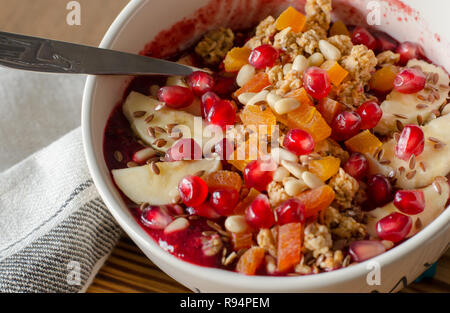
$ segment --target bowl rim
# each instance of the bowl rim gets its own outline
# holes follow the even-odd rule
[[[189,271],[193,276],[197,276],[209,281],[216,280],[232,281],[234,285],[251,288],[257,288],[263,290],[280,290],[296,289],[303,287],[314,289],[326,285],[332,285],[355,279],[369,273],[368,262],[379,262],[381,270],[385,265],[395,262],[405,256],[414,249],[419,248],[434,236],[446,231],[449,227],[450,211],[448,206],[432,223],[400,245],[369,260],[344,268],[334,271],[310,275],[289,277],[285,276],[246,276],[232,271],[215,268],[210,268],[196,265],[180,259],[164,250],[141,228],[131,216],[124,211],[119,203],[115,201],[112,192],[108,187],[97,163],[95,155],[93,142],[91,109],[93,104],[93,98],[96,90],[97,76],[88,75],[83,93],[81,121],[82,136],[85,155],[90,173],[101,197],[115,219],[129,236],[142,249],[148,250],[151,255],[165,263],[182,271]],[[100,48],[108,48],[114,43],[122,29],[141,7],[146,4],[147,0],[131,0],[120,13],[111,25],[100,44]]]

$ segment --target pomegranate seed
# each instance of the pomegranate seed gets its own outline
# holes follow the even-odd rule
[[[214,103],[211,107],[208,113],[207,117],[207,121],[211,124],[219,126],[223,129],[225,129],[227,125],[233,125],[236,121],[236,108],[234,104],[230,101],[226,100],[221,100],[221,101]]]
[[[402,240],[407,236],[411,229],[412,225],[412,221],[411,217],[405,215],[397,212],[395,212],[379,220],[376,225],[376,230],[379,237],[384,240],[388,240],[396,243]]]
[[[284,202],[279,206],[275,209],[277,216],[279,225],[283,225],[285,224],[298,222],[303,223],[305,222],[305,207],[303,203],[298,199],[292,198]]]
[[[335,140],[340,141],[345,140],[354,136],[360,131],[361,127],[361,117],[355,112],[347,111],[338,114],[332,123],[333,137]]]
[[[216,81],[213,90],[216,94],[223,96],[228,96],[237,88],[236,85],[236,80],[235,76],[229,77],[224,77],[220,76],[216,78]]]
[[[180,86],[166,86],[161,88],[158,92],[158,98],[160,101],[165,103],[168,107],[177,109],[186,107],[192,104],[194,99],[194,95],[192,91],[188,88]]]
[[[367,176],[369,167],[368,162],[366,158],[363,154],[359,153],[353,153],[344,165],[343,169],[350,175],[356,179],[361,180]]]
[[[425,205],[425,199],[423,191],[419,190],[400,190],[395,193],[393,204],[401,211],[406,214],[413,215],[423,212]]]
[[[368,180],[368,193],[369,197],[376,205],[381,206],[391,201],[392,199],[392,188],[391,184],[388,179],[384,176],[380,174],[372,175]]]
[[[383,253],[387,250],[386,249],[383,244],[379,241],[369,240],[363,240],[359,241],[355,241],[349,245],[349,253],[352,257],[352,260],[356,262],[361,262],[367,260]]]
[[[261,194],[255,198],[246,211],[246,220],[248,224],[254,227],[259,228],[270,228],[275,222],[274,214],[270,206],[269,201],[267,195]]]
[[[264,164],[264,160],[254,160],[247,164],[244,170],[243,176],[246,184],[248,188],[254,188],[260,191],[266,190],[268,184],[272,181],[273,177],[274,171],[266,170],[264,169],[270,168],[270,165]]]
[[[329,76],[326,70],[316,67],[310,67],[306,69],[303,75],[303,84],[305,88],[309,95],[310,95],[314,98],[319,100],[325,98],[329,93],[331,88]]]
[[[395,51],[398,45],[398,42],[393,38],[387,34],[383,32],[375,32],[374,35],[376,39],[376,51],[378,52],[382,52],[388,50]]]
[[[227,139],[228,138],[224,138],[214,145],[215,153],[217,153],[220,158],[220,160],[228,160],[231,155],[233,154],[234,150],[234,146],[232,141]]]
[[[219,96],[215,93],[211,91],[207,91],[201,98],[201,105],[202,117],[205,118],[208,114],[209,111],[213,104],[221,100]]]
[[[208,187],[206,183],[198,176],[188,175],[182,179],[179,183],[178,187],[181,198],[184,203],[188,206],[194,206],[192,207],[198,206],[204,202],[208,194]]]
[[[171,223],[173,219],[172,218],[167,212],[167,211],[160,207],[156,206],[148,206],[148,207],[144,209],[141,215],[141,220],[143,224],[149,228],[158,230],[160,229],[164,229],[167,225]]]
[[[404,127],[401,133],[397,143],[395,153],[396,157],[405,161],[409,160],[413,153],[417,158],[423,151],[425,142],[424,138],[424,134],[422,130],[419,126],[409,124]]]
[[[397,50],[396,48],[396,53],[399,53],[400,55],[399,65],[403,65],[402,66],[406,65],[409,60],[414,59],[423,59],[425,55],[424,54],[423,48],[419,45],[418,44],[406,41],[398,45]]]
[[[283,146],[288,150],[293,153],[297,155],[305,155],[309,154],[314,151],[315,144],[313,139],[311,135],[307,132],[303,130],[299,129],[290,129],[286,135],[283,141]]]
[[[196,71],[192,73],[187,77],[187,82],[194,93],[195,95],[200,96],[207,92],[212,90],[214,86],[215,82],[212,76],[205,72],[201,71]]]
[[[356,27],[353,32],[351,38],[353,44],[356,45],[362,44],[366,46],[371,50],[375,49],[376,45],[376,40],[372,35],[366,28],[360,27]]]
[[[221,190],[217,190],[212,193],[210,199],[210,204],[219,214],[223,216],[227,216],[232,215],[237,204],[239,200],[239,194],[237,190],[233,189],[225,189]]]
[[[274,64],[279,55],[279,53],[275,48],[268,44],[264,44],[252,50],[252,51],[249,57],[249,63],[257,69],[264,69],[267,67],[272,67]]]
[[[373,100],[371,100],[364,102],[356,111],[356,112],[361,118],[361,129],[371,129],[375,127],[378,123],[382,117],[383,112],[377,102]]]
[[[409,94],[416,93],[424,89],[426,81],[425,75],[423,73],[420,69],[412,68],[406,68],[397,74],[394,80],[394,89],[399,92],[405,94]]]
[[[177,141],[171,148],[167,150],[163,161],[170,162],[185,160],[198,160],[202,159],[202,148],[196,143],[194,139],[190,138],[184,138]]]
[[[189,207],[185,210],[191,215],[195,215],[204,217],[210,219],[217,219],[221,217],[219,213],[214,210],[209,202],[205,202],[195,207]]]

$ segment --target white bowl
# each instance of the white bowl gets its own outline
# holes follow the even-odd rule
[[[415,236],[391,250],[366,262],[328,273],[299,277],[250,277],[223,270],[197,266],[183,261],[162,250],[134,220],[113,183],[103,157],[103,139],[106,122],[113,108],[121,99],[130,77],[98,77],[90,76],[87,81],[84,94],[82,112],[82,127],[85,151],[89,169],[100,194],[114,217],[124,230],[153,262],[174,279],[196,292],[368,292],[375,291],[386,292],[399,290],[411,282],[442,255],[448,247],[450,232],[450,209],[445,210],[436,220]],[[171,0],[133,0],[120,14],[109,29],[102,42],[101,47],[137,53],[161,31],[181,20],[192,16],[197,9],[207,6],[203,12],[204,22],[196,24],[195,32],[184,28],[186,42],[181,42],[179,46],[183,47],[195,40],[207,29],[219,26],[248,27],[269,14],[277,14],[289,4],[294,3],[302,9],[304,1],[212,0],[191,0],[187,1]],[[424,1],[408,1],[416,10],[411,10],[399,1],[340,0],[334,2],[334,14],[348,22],[365,21],[358,15],[374,8],[369,3],[380,5],[381,25],[376,28],[386,31],[401,41],[408,40],[421,43],[432,60],[450,70],[450,30],[446,25],[446,14],[450,9],[449,1],[439,1],[439,8]],[[380,285],[373,285],[374,274],[380,268]],[[348,2],[352,2],[353,9],[349,9]],[[422,17],[430,19],[425,21]]]

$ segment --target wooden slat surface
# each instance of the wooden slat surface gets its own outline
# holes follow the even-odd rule
[[[69,26],[66,22],[67,11],[66,6],[69,0],[0,0],[0,30],[14,32],[91,45],[98,45],[107,29],[121,9],[127,4],[129,0],[77,0],[81,5],[81,26]],[[156,268],[128,238],[124,237],[118,244],[90,287],[88,292],[186,292],[189,291]],[[435,278],[410,285],[404,292],[450,292],[450,252],[447,252],[440,260]]]

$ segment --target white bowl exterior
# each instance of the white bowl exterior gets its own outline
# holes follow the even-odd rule
[[[435,262],[448,246],[450,235],[450,210],[446,210],[431,224],[418,234],[401,245],[373,259],[381,265],[381,286],[369,286],[366,281],[367,274],[373,269],[368,267],[367,262],[329,273],[300,277],[248,277],[227,271],[196,266],[178,259],[162,250],[134,220],[113,183],[103,157],[103,138],[105,125],[114,106],[119,102],[130,79],[129,77],[98,77],[90,76],[87,81],[83,101],[82,124],[84,144],[88,165],[95,183],[103,199],[115,218],[128,234],[151,260],[170,276],[192,290],[204,292],[370,292],[375,290],[382,292],[397,291],[403,287],[403,278],[409,284],[426,269],[426,265]],[[106,34],[100,46],[128,52],[137,53],[160,32],[186,17],[190,16],[199,8],[208,4],[209,0],[191,0],[187,1],[169,0],[133,0],[121,13]],[[391,1],[395,6],[389,6],[387,1],[380,1],[382,15],[380,29],[394,35],[398,40],[420,41],[432,60],[450,70],[450,30],[445,26],[445,20],[428,25],[419,16],[417,20],[408,15],[408,21],[399,22],[398,17],[405,18],[405,13],[397,8],[398,1]],[[261,2],[257,0],[213,0],[221,3],[218,8],[222,13],[208,26],[212,28],[219,26],[230,25],[249,26],[262,16],[250,12],[256,12]],[[264,14],[277,14],[290,3],[303,7],[304,1],[265,1]],[[347,0],[336,0],[334,5],[338,16],[348,17]],[[428,3],[410,0],[417,10],[427,16],[434,10]],[[351,1],[359,12],[366,12],[369,0]],[[244,14],[241,7],[244,1],[249,9],[250,14]],[[206,29],[201,27],[192,38],[191,43]],[[448,8],[439,8],[444,12],[448,12],[449,2],[439,4]],[[440,37],[439,42],[433,33],[438,33]]]

